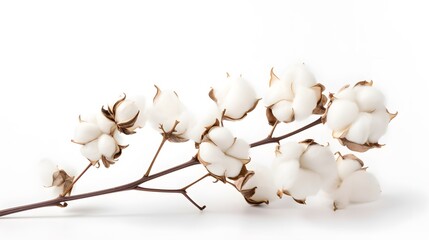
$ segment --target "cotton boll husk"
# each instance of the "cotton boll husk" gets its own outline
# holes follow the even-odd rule
[[[81,147],[81,154],[86,158],[92,161],[97,161],[97,160],[101,159],[101,153],[100,153],[98,144],[99,140],[97,139],[95,140],[90,142],[86,144]]]
[[[325,188],[330,188],[332,184],[337,178],[337,168],[334,156],[332,152],[330,151],[329,147],[325,147],[320,145],[310,145],[307,149],[302,156],[300,162],[301,168],[307,169],[319,174],[320,174],[322,182],[322,186],[325,190]]]
[[[236,139],[234,143],[225,153],[226,154],[233,157],[240,159],[249,159],[249,157],[250,145],[245,141],[241,139]]]
[[[320,175],[314,172],[308,170],[302,169],[300,169],[297,175],[295,182],[291,188],[287,189],[291,196],[296,199],[303,200],[310,196],[317,194],[321,187],[322,181]]]
[[[221,127],[214,127],[209,131],[208,135],[209,139],[217,146],[223,151],[225,151],[232,146],[234,142],[234,138],[232,134],[227,128]]]
[[[349,125],[355,121],[359,114],[359,109],[357,105],[353,102],[345,100],[334,100],[330,106],[328,111],[327,118],[327,124],[333,131],[342,130],[349,126]]]
[[[346,178],[351,174],[356,171],[362,168],[362,166],[358,161],[350,159],[345,159],[337,161],[337,164],[338,174],[341,179],[345,179]]]
[[[80,122],[76,128],[73,140],[76,143],[84,144],[89,142],[97,138],[101,135],[101,131],[100,130],[96,124],[84,122]]]
[[[238,176],[243,166],[243,163],[240,161],[231,157],[227,156],[226,155],[222,163],[225,167],[226,171],[225,175],[226,177],[230,177],[232,178]]]
[[[273,178],[273,173],[271,169],[263,166],[258,165],[254,165],[252,169],[255,173],[246,183],[243,187],[243,189],[251,189],[256,187],[255,194],[250,198],[256,201],[270,201],[278,199],[277,193],[277,189],[275,186]]]
[[[240,77],[236,79],[232,82],[231,87],[222,104],[221,104],[224,109],[226,109],[226,115],[235,119],[241,118],[245,114],[252,108],[257,100],[255,91],[248,81]]]
[[[120,103],[116,110],[115,115],[115,119],[117,123],[120,123],[127,122],[134,118],[139,112],[139,110],[136,104],[134,104],[134,102],[127,100],[125,100],[121,103]]]
[[[371,112],[377,109],[381,109],[384,108],[384,104],[385,100],[383,94],[377,89],[373,87],[369,86],[357,86],[354,88],[356,92],[356,101],[361,111],[370,112]]]
[[[361,144],[365,144],[368,140],[368,138],[370,134],[372,122],[372,117],[370,113],[362,112],[361,112],[356,120],[351,124],[350,128],[347,133],[346,138],[348,140],[355,143]]]
[[[214,163],[206,166],[207,170],[211,173],[218,176],[224,176],[226,170],[224,164],[218,163]]]
[[[110,134],[112,130],[115,126],[115,123],[112,121],[108,119],[100,112],[96,115],[96,121],[99,128],[103,133]]]
[[[378,199],[380,195],[381,191],[379,184],[376,178],[371,174],[363,170],[354,172],[345,179],[343,181],[340,188],[347,190],[349,192],[349,196],[350,202],[355,203],[361,203],[374,201]]]
[[[275,185],[277,189],[288,189],[292,187],[296,180],[299,170],[300,165],[298,160],[294,159],[295,160],[291,160],[283,162],[282,163],[273,165],[273,176]]]
[[[301,120],[305,119],[311,115],[313,111],[317,104],[318,99],[317,92],[315,89],[298,86],[295,86],[295,97],[292,105],[295,117],[295,120]]]
[[[372,113],[372,120],[369,137],[368,136],[368,141],[372,143],[377,143],[382,136],[386,133],[388,125],[390,121],[390,117],[388,112],[387,111],[383,109],[384,110],[379,110]]]
[[[104,134],[100,136],[98,140],[98,148],[100,153],[107,158],[112,158],[117,149],[117,145],[115,141],[110,135]]]
[[[200,159],[201,159],[205,162],[212,163],[216,163],[221,161],[225,158],[225,154],[216,146],[212,143],[206,142],[204,142],[200,144],[198,154]]]
[[[334,94],[334,97],[338,99],[346,100],[354,102],[356,98],[356,91],[352,88],[348,87],[343,89],[337,93]]]
[[[296,142],[288,142],[280,145],[278,151],[276,151],[276,156],[280,156],[285,159],[300,159],[301,155],[302,155],[306,148],[307,147],[303,144]]]
[[[292,103],[286,100],[282,100],[273,105],[271,108],[273,114],[276,118],[278,120],[284,122],[291,122],[293,118],[294,114],[294,112],[292,108]]]

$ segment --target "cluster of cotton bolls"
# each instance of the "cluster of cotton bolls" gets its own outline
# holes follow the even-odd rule
[[[125,134],[127,135],[135,133],[135,130],[144,126],[145,122],[144,111],[144,101],[142,98],[133,100],[127,99],[125,95],[113,104],[107,106],[107,110],[104,106],[98,114],[87,116],[80,116],[78,125],[75,132],[72,142],[82,145],[81,150],[82,155],[94,164],[98,164],[100,160],[106,168],[115,163],[117,158],[121,155],[123,149],[128,146],[121,144],[121,134]]]
[[[315,195],[322,189],[332,197],[335,209],[342,208],[353,202],[365,202],[375,200],[381,191],[376,179],[366,171],[361,160],[350,154],[342,156],[339,152],[336,159],[328,144],[322,145],[312,140],[306,140],[299,142],[277,143],[271,165],[249,167],[251,145],[244,140],[234,136],[230,130],[224,125],[224,121],[237,121],[243,119],[256,108],[260,99],[251,84],[241,76],[234,78],[227,74],[227,81],[214,86],[209,93],[209,97],[216,103],[217,107],[211,117],[198,122],[189,112],[175,91],[163,91],[156,86],[156,93],[151,107],[147,106],[142,98],[129,98],[123,97],[113,104],[103,107],[101,111],[93,116],[81,116],[72,142],[82,145],[81,154],[95,165],[101,161],[106,168],[115,163],[126,145],[121,144],[120,136],[136,133],[136,129],[143,127],[148,119],[165,140],[172,142],[184,142],[190,139],[194,140],[197,151],[196,157],[211,176],[223,182],[233,184],[249,204],[260,204],[290,196],[298,203],[305,204],[308,197]],[[372,82],[363,81],[352,87],[346,87],[334,94],[330,94],[329,99],[323,94],[325,87],[319,83],[305,64],[299,64],[291,67],[279,78],[271,68],[268,89],[263,100],[265,106],[268,123],[273,126],[273,132],[277,124],[304,120],[315,114],[321,114],[320,123],[324,123],[333,130],[333,137],[353,151],[362,151],[381,146],[378,141],[386,131],[388,124],[395,115],[389,113],[384,105],[384,96],[372,86]]]

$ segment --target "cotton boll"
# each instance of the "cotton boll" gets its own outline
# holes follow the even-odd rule
[[[292,103],[286,100],[282,100],[273,105],[271,109],[273,114],[276,118],[278,120],[282,122],[291,122],[293,119],[294,115],[294,111],[292,107]]]
[[[241,139],[236,139],[234,143],[225,153],[226,154],[235,158],[242,159],[249,159],[249,157],[250,145],[245,141]]]
[[[365,112],[361,112],[356,120],[351,124],[350,128],[347,133],[346,138],[348,140],[355,143],[360,144],[365,144],[368,140],[369,134],[370,136],[372,122],[372,118],[371,114]]]
[[[300,169],[294,184],[291,188],[287,189],[291,196],[296,199],[303,200],[310,196],[317,194],[321,187],[321,183],[322,183],[320,175],[311,171],[303,169]]]
[[[232,134],[227,128],[221,127],[214,127],[209,131],[208,135],[209,139],[217,146],[223,151],[225,151],[232,146],[234,142],[234,138]]]
[[[104,134],[100,136],[98,140],[98,148],[100,153],[107,158],[112,158],[117,149],[117,145],[114,139],[110,135]]]
[[[352,88],[348,87],[343,89],[334,95],[335,98],[339,99],[346,100],[354,102],[356,98],[356,91]]]
[[[379,110],[372,113],[372,119],[368,141],[372,143],[377,143],[382,136],[386,133],[388,125],[390,121],[390,117],[387,111],[383,109],[384,110]]]
[[[81,154],[86,158],[91,161],[96,161],[100,159],[101,159],[101,154],[99,150],[98,143],[98,139],[81,146]]]
[[[242,162],[238,160],[228,156],[225,156],[224,161],[223,159],[223,164],[225,167],[226,171],[225,176],[228,177],[233,178],[238,176],[243,166]]]
[[[345,159],[337,161],[337,164],[338,174],[341,179],[345,179],[354,172],[362,168],[362,166],[358,161],[350,159]]]
[[[84,144],[89,142],[95,139],[99,136],[100,136],[101,132],[98,127],[98,126],[92,123],[82,122],[80,122],[77,127],[75,131],[75,134],[73,138],[73,142],[81,144]]]
[[[127,100],[125,100],[121,103],[120,103],[116,110],[115,115],[115,119],[117,123],[122,123],[127,122],[134,118],[139,112],[139,110],[136,104],[134,104],[134,102]]]
[[[348,189],[350,195],[349,196],[350,202],[357,203],[361,203],[374,201],[378,199],[381,191],[379,184],[376,178],[371,174],[365,171],[361,170],[362,171],[357,171],[351,174],[350,176],[343,180],[343,182],[340,188],[344,189]]]
[[[248,81],[240,77],[231,82],[231,87],[226,96],[222,104],[221,104],[226,111],[226,115],[234,119],[239,119],[251,109],[255,104],[257,100],[255,91]]]
[[[359,109],[357,105],[353,102],[345,100],[336,100],[334,101],[333,101],[329,108],[327,116],[327,125],[332,129],[335,131],[340,130],[342,130],[349,126],[351,123],[355,121],[359,114]]]
[[[102,132],[106,134],[110,134],[111,132],[115,127],[115,123],[112,121],[108,119],[100,112],[96,115],[96,121],[99,128]]]
[[[296,120],[302,120],[310,116],[312,113],[317,104],[318,98],[316,90],[309,88],[302,87],[298,86],[295,86],[295,98],[293,102],[293,108]]]
[[[296,180],[297,176],[299,172],[299,161],[297,160],[289,160],[291,161],[286,161],[279,164],[274,165],[273,168],[273,175],[275,186],[279,189],[288,189],[293,186]]]
[[[305,145],[300,143],[294,142],[289,142],[279,145],[278,151],[276,153],[277,156],[281,156],[286,159],[299,159],[304,151],[305,151],[306,147]]]
[[[274,184],[273,177],[273,173],[271,169],[259,165],[255,165],[252,170],[255,174],[249,179],[243,187],[243,189],[251,189],[256,187],[255,192],[251,199],[258,202],[277,200],[278,198],[277,193],[277,189]]]
[[[208,142],[204,142],[200,144],[199,149],[198,158],[205,162],[212,163],[220,162],[221,161],[225,158],[225,154],[217,147],[213,144]]]
[[[383,94],[377,89],[371,86],[358,86],[354,88],[356,92],[356,101],[361,111],[370,112],[374,111],[374,110],[383,108],[385,99],[384,98]]]

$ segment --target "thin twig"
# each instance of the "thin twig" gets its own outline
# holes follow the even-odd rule
[[[163,146],[167,140],[166,136],[165,138],[164,136],[159,146],[157,151],[152,160],[145,174],[144,173],[144,177],[150,176],[149,175],[151,170],[161,150]]]
[[[273,126],[268,136],[268,137],[272,137],[277,126],[278,126],[279,122],[277,119]]]
[[[70,201],[87,198],[103,195],[135,189],[136,187],[145,182],[150,181],[157,178],[180,170],[191,166],[199,164],[199,162],[194,156],[192,159],[186,162],[176,166],[152,175],[147,177],[143,177],[137,180],[130,183],[107,189],[69,196],[60,196],[56,198],[50,200],[6,209],[0,211],[0,217],[11,214],[34,209],[45,207],[54,206],[66,206],[65,203]],[[192,201],[191,201],[194,205],[196,204]],[[183,194],[188,198],[190,197]],[[197,204],[196,206],[200,208]]]
[[[318,119],[311,123],[301,128],[284,135],[277,137],[268,136],[268,137],[262,140],[255,142],[249,145],[252,147],[252,148],[266,144],[273,143],[279,143],[281,139],[282,140],[286,138],[290,137],[294,135],[310,128],[322,123],[322,119],[320,118],[318,118]]]

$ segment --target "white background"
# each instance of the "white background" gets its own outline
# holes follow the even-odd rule
[[[190,194],[197,202],[209,206],[200,213],[180,195],[128,192],[71,202],[67,209],[49,208],[16,214],[0,219],[0,239],[46,238],[80,239],[90,236],[111,239],[166,237],[214,238],[247,237],[251,238],[275,237],[294,239],[324,238],[351,239],[427,238],[429,183],[426,139],[429,132],[427,121],[428,85],[427,71],[429,47],[427,6],[424,1],[191,1],[174,1],[0,1],[0,209],[46,199],[52,196],[49,189],[44,189],[38,180],[37,163],[42,159],[51,159],[78,172],[88,163],[79,154],[79,148],[70,142],[78,115],[83,112],[94,111],[123,92],[146,95],[149,101],[155,92],[153,84],[176,90],[187,106],[195,112],[202,112],[208,102],[207,92],[213,83],[224,79],[225,71],[248,78],[262,96],[267,86],[270,68],[275,67],[280,72],[292,63],[305,62],[331,93],[348,83],[371,79],[386,95],[388,108],[400,114],[391,124],[388,133],[382,140],[386,147],[359,155],[379,179],[383,192],[380,200],[371,204],[355,205],[341,211],[333,212],[328,199],[322,196],[310,198],[306,207],[285,199],[263,207],[251,207],[229,186],[205,180],[190,190]],[[141,177],[161,138],[148,126],[137,135],[130,137],[131,146],[125,151],[119,162],[110,169],[91,169],[76,187],[76,192],[84,192],[126,183]],[[237,135],[251,142],[262,138],[270,131],[264,120],[264,109],[261,104],[245,121],[228,124]],[[185,161],[196,152],[191,143],[176,145],[168,144],[155,165],[155,172]],[[161,187],[179,187],[204,174],[204,167],[196,166],[150,185]],[[323,125],[292,139],[299,140],[311,137],[322,143],[330,142],[333,151],[347,151],[330,138],[330,133]],[[253,162],[269,162],[273,146],[252,150]],[[284,133],[313,119],[289,126],[282,126],[276,134]]]

